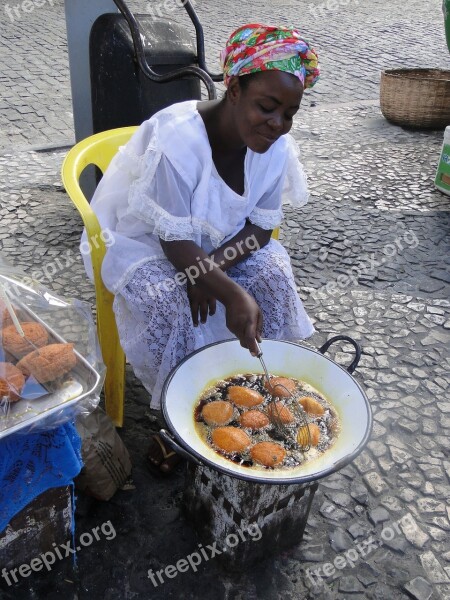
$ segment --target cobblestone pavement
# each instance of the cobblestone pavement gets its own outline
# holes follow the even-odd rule
[[[449,238],[450,199],[434,189],[433,180],[442,141],[442,132],[412,132],[387,124],[378,108],[379,70],[391,66],[448,66],[439,0],[385,3],[353,0],[319,3],[253,0],[245,5],[223,0],[220,4],[198,0],[197,8],[207,34],[208,57],[215,56],[231,28],[247,20],[300,22],[321,51],[324,79],[307,97],[292,132],[301,145],[312,194],[310,203],[300,212],[287,208],[281,239],[291,256],[298,285],[318,333],[307,343],[317,348],[334,333],[347,333],[363,344],[363,355],[356,377],[366,391],[374,412],[374,430],[366,450],[350,465],[320,482],[302,544],[278,557],[268,559],[240,576],[223,572],[214,560],[154,588],[146,571],[162,569],[198,549],[194,529],[182,517],[183,467],[170,480],[155,479],[147,472],[143,454],[151,430],[159,429],[160,416],[148,410],[148,397],[130,371],[127,378],[126,422],[122,434],[133,458],[133,489],[122,491],[106,504],[79,498],[77,528],[80,534],[110,519],[118,533],[114,541],[101,541],[79,553],[77,571],[64,562],[45,577],[37,574],[13,588],[0,588],[1,598],[139,599],[167,598],[243,600],[284,598],[305,599],[444,600],[450,598],[450,463],[449,344],[450,314]],[[95,293],[85,277],[78,251],[81,222],[61,186],[59,172],[64,150],[31,151],[30,147],[63,146],[73,139],[62,2],[58,0],[13,21],[1,18],[0,183],[0,252],[57,292],[93,301]],[[344,346],[333,356],[341,365],[351,362],[350,347]],[[129,3],[144,13],[146,2]],[[335,560],[347,553],[345,563]]]

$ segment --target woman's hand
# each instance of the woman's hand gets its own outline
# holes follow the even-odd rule
[[[210,294],[202,289],[197,285],[188,285],[187,293],[190,304],[191,312],[194,326],[198,326],[200,314],[200,323],[206,323],[208,314],[212,317],[216,311],[216,299]]]
[[[226,324],[229,330],[239,339],[241,346],[250,350],[253,355],[257,355],[258,351],[255,341],[261,342],[263,320],[262,313],[258,305],[251,295],[241,289],[240,293],[235,293],[230,301],[225,305],[226,309]]]
[[[196,274],[195,285],[188,285],[187,291],[194,325],[198,326],[199,314],[202,323],[206,323],[208,312],[211,317],[216,311],[216,299],[226,307],[226,323],[229,330],[239,339],[242,346],[250,350],[255,356],[258,352],[256,341],[261,341],[262,323],[262,314],[255,300],[238,284],[231,279],[217,266],[213,264],[211,268],[205,272],[198,267],[199,260],[203,260],[210,265],[211,257],[201,248],[192,241],[186,240],[167,242],[160,240],[165,255],[179,272],[191,273],[195,266]]]

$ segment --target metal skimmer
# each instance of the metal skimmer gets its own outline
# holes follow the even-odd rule
[[[287,440],[296,442],[304,452],[308,451],[311,446],[311,436],[306,413],[301,405],[292,393],[283,384],[278,384],[272,385],[268,371],[262,356],[264,355],[257,341],[256,343],[258,350],[257,358],[260,360],[271,395],[270,402],[271,407],[269,415],[273,424],[274,424],[278,434]],[[299,428],[288,427],[283,420],[283,408],[289,409],[294,416]],[[277,396],[277,388],[284,390],[285,396]],[[283,397],[289,401],[282,402]]]

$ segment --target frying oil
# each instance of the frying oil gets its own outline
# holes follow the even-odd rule
[[[336,411],[327,399],[313,387],[305,382],[290,378],[297,385],[292,398],[281,398],[287,408],[294,402],[299,402],[304,396],[312,397],[321,404],[324,409],[324,414],[320,416],[312,415],[305,413],[307,422],[316,424],[320,430],[320,439],[318,445],[305,452],[296,441],[299,424],[298,419],[286,426],[290,434],[288,439],[277,431],[276,427],[271,423],[263,428],[255,430],[242,427],[239,421],[240,415],[248,409],[234,406],[233,420],[226,425],[239,428],[246,432],[252,441],[252,445],[261,442],[274,442],[280,444],[286,451],[286,455],[282,463],[274,467],[265,467],[253,462],[249,450],[241,453],[227,454],[220,450],[213,444],[211,435],[214,428],[204,422],[201,415],[203,407],[210,402],[220,400],[225,400],[233,404],[228,398],[228,387],[233,386],[242,386],[256,391],[264,397],[264,402],[252,409],[266,413],[272,397],[264,386],[264,376],[252,374],[239,374],[217,382],[203,393],[195,407],[194,416],[197,432],[207,445],[213,448],[217,453],[238,464],[255,470],[270,469],[283,470],[299,466],[307,461],[318,457],[330,448],[338,437],[340,430],[340,422]]]

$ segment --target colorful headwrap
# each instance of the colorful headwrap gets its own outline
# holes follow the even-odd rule
[[[279,70],[293,74],[301,81],[305,89],[313,86],[317,81],[319,77],[318,55],[300,35],[298,31],[292,28],[268,26],[257,24],[248,24],[237,29],[230,37],[227,42],[226,47],[221,54],[221,62],[224,73],[224,80],[227,87],[231,76],[244,75],[267,70]]]

